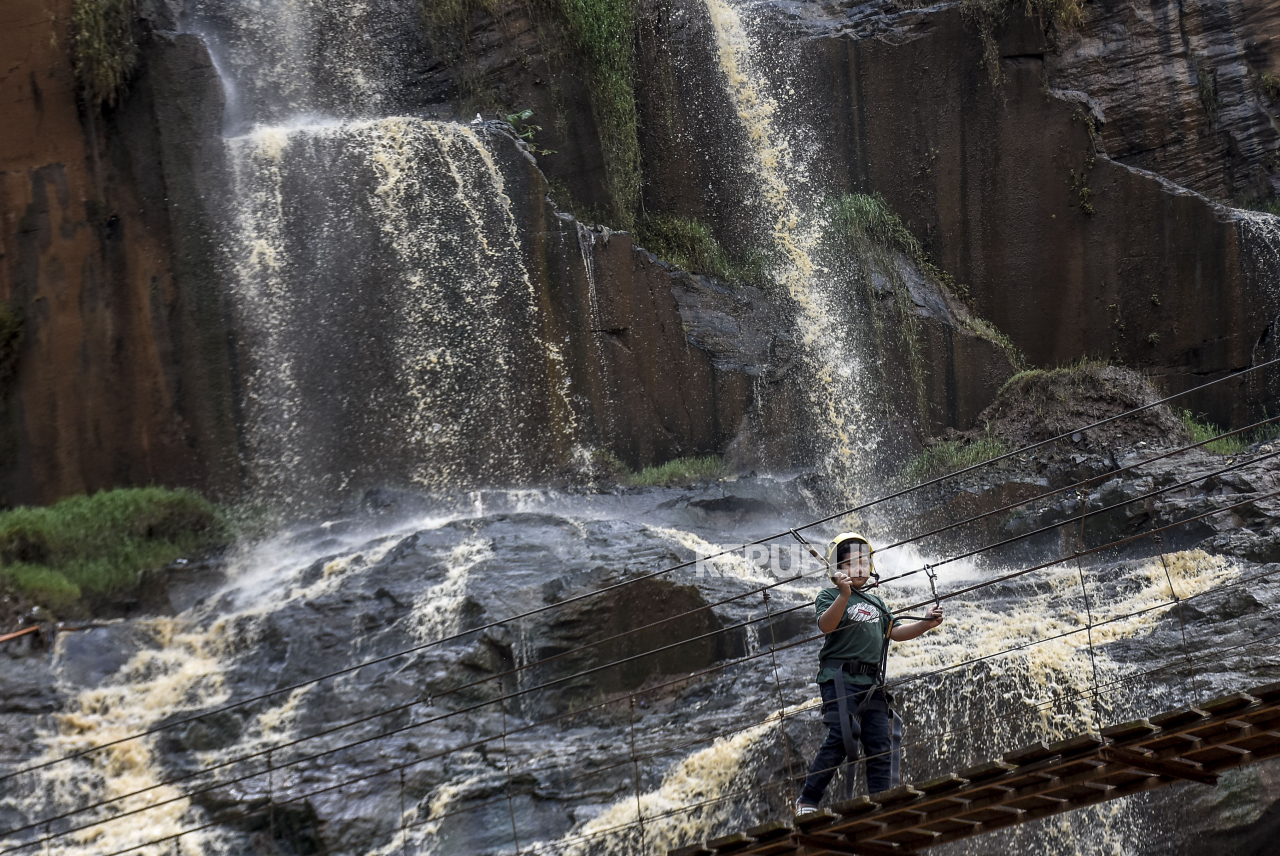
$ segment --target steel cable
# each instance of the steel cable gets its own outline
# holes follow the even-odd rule
[[[423,721],[414,723],[338,747],[290,761],[278,767],[291,767],[370,742],[386,738],[405,731],[431,724],[465,713],[490,706],[494,703],[490,701],[478,704]],[[255,772],[226,781],[217,783],[205,788],[119,814],[105,820],[92,822],[57,833],[54,837],[59,838],[66,835],[126,817],[152,810],[159,807],[243,782],[261,777],[263,772]],[[549,685],[580,677],[584,674],[612,667],[628,661],[651,655],[699,639],[710,637],[724,630],[755,623],[762,620],[769,620],[769,615],[757,617],[741,623],[687,640],[640,654],[562,678],[548,684],[520,691],[511,695],[516,695],[545,688]],[[823,637],[820,635],[809,637],[778,647],[771,647],[769,651],[747,656],[730,662],[719,664],[686,677],[658,685],[652,689],[683,682],[695,676],[701,676],[726,669],[767,655],[772,656],[775,651],[794,647]],[[1117,543],[1126,543],[1137,538],[1151,536],[1175,526],[1182,525],[1214,514],[1221,513],[1263,499],[1280,494],[1280,490],[1272,494],[1257,497],[1186,520],[1173,524],[1163,529],[1151,531],[1097,548],[1088,552],[1109,548]],[[945,595],[944,598],[954,597],[961,593],[971,591],[1002,582],[1010,578],[1024,575],[1033,571],[1072,560],[1076,556],[1065,556],[1058,559],[981,584],[964,589],[959,592]],[[569,717],[576,716],[593,709],[606,706],[615,702],[611,699],[581,710],[559,715],[537,722],[532,723],[507,733],[516,733],[539,727]],[[448,750],[421,758],[402,766],[406,768],[454,752],[483,745],[491,741],[491,737],[465,745],[453,747]],[[61,819],[81,813],[90,809],[80,809],[55,818],[49,818],[21,828],[10,830],[5,833],[10,835],[29,830],[54,819]],[[299,740],[275,746],[265,752],[275,751],[313,738],[300,738]],[[0,855],[18,851],[34,845],[37,841],[1,851]],[[347,780],[344,784],[350,784],[385,773],[376,773],[369,776],[362,776]],[[809,607],[809,603],[803,603],[779,613],[779,615]],[[1052,640],[1046,639],[1016,647],[1020,649]],[[1166,603],[1142,611],[1146,611],[1170,605]],[[899,686],[908,681],[896,682],[893,686]],[[494,680],[492,676],[484,680],[489,681]],[[955,666],[956,669],[966,663],[962,663]],[[1081,628],[1071,632],[1082,632]],[[117,800],[112,800],[102,803],[106,804]],[[988,655],[985,659],[995,655]],[[402,768],[396,767],[392,771]],[[914,677],[910,680],[919,679]]]
[[[146,847],[165,843],[184,836],[222,825],[227,819],[220,819],[109,853],[101,856],[119,856]],[[753,786],[698,803],[684,806],[656,815],[649,815],[648,820],[653,820],[693,810],[757,791]],[[638,820],[594,832],[587,836],[564,838],[542,845],[533,845],[524,851],[529,853],[572,842],[602,836],[635,826]],[[1030,710],[991,718],[995,721],[1003,721],[1035,714],[1044,709],[1084,695],[1083,691],[1057,697],[1047,702],[1040,703]],[[1236,646],[1217,649],[1214,654],[1202,656],[1202,660],[1219,660],[1223,653],[1269,644],[1280,644],[1280,632]],[[1176,663],[1167,663],[1158,667],[1111,681],[1099,688],[1105,690],[1146,678],[1172,667]],[[397,771],[397,767],[355,780],[351,780],[277,803],[283,805],[308,799],[320,793],[327,792],[355,782],[369,779]],[[261,814],[265,807],[238,814],[234,819],[241,820]],[[443,819],[436,817],[409,826],[411,827]],[[17,849],[21,849],[42,842],[32,842]],[[493,736],[483,742],[491,742],[499,738]],[[449,815],[466,813],[465,809]],[[792,777],[793,782],[800,777]]]
[[[214,771],[232,766],[311,740],[422,704],[421,699],[391,708],[379,711],[356,720],[340,724],[331,728],[232,759],[195,772],[161,782],[136,791],[64,813],[26,826],[7,830],[0,834],[12,835],[29,829],[48,820],[59,820],[99,808],[166,786],[202,776]],[[544,690],[561,683],[611,668],[698,641],[706,640],[723,632],[748,626],[770,618],[766,616],[758,616],[749,620],[641,653],[575,673],[539,685],[518,690],[511,697]],[[788,579],[742,593],[714,604],[705,605],[685,613],[625,632],[595,643],[591,643],[534,663],[515,668],[496,676],[489,676],[433,697],[442,698],[453,693],[534,667],[561,656],[578,651],[669,621],[708,609],[712,606],[734,601],[801,578],[808,575],[800,574]],[[405,729],[438,722],[444,719],[475,711],[492,703],[486,702],[457,710],[429,720],[389,732],[348,743],[338,747],[295,760],[290,765],[302,763],[396,734]],[[1195,518],[1176,522],[1162,529],[1150,531],[1087,551],[1081,555],[1109,548],[1113,546],[1170,529],[1177,526],[1268,497],[1264,496],[1247,500],[1234,506],[1214,510]],[[1008,579],[1070,560],[1072,556],[1068,556],[986,582],[945,596],[949,599],[957,594],[1000,583]],[[258,777],[261,773],[250,773],[219,783],[173,798],[168,802],[199,795]],[[1235,464],[1213,473],[1205,474],[1190,481],[1198,481],[1258,460],[1254,459],[1240,464]],[[806,608],[810,605],[803,603],[775,614],[780,615]],[[1148,497],[1153,494],[1148,494],[1101,510],[1107,510]],[[1045,529],[1055,528],[1075,521],[1080,518],[1070,518]],[[925,604],[921,603],[894,612],[901,613]],[[1167,486],[1164,490],[1174,490],[1186,483]],[[157,806],[153,805],[136,811],[145,811]],[[1001,546],[1002,542],[991,547]]]
[[[320,676],[194,715],[182,718],[65,756],[18,769],[0,776],[0,783],[17,776],[76,759],[133,740],[191,723],[203,717],[232,710],[400,657],[466,637],[507,623],[538,614],[656,577],[690,565],[695,561],[687,561],[670,567],[485,624],[424,644],[376,658]],[[794,528],[798,532],[900,497],[1067,438],[1076,433],[1087,431],[1156,407],[1181,397],[1280,363],[1277,357],[1152,402],[964,468],[874,499]],[[754,540],[703,558],[709,560],[784,537],[793,531],[789,530]]]

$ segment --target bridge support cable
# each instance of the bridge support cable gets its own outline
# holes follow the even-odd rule
[[[239,820],[263,814],[265,807],[238,814],[233,818],[222,818],[166,836],[106,854],[104,856],[122,856],[144,847],[165,843],[187,834],[192,834],[214,828],[231,819]],[[343,788],[348,785],[372,779],[395,770],[405,769],[440,756],[428,756],[395,767],[356,777],[282,801],[281,805],[302,801]],[[1241,651],[1267,644],[1280,644],[1280,632],[1263,638],[1210,652],[1199,659],[1206,661],[1216,661],[1229,652]],[[752,787],[696,804],[669,811],[648,819],[653,820],[756,792],[757,788]],[[1147,671],[1117,679],[1107,686],[1116,687],[1141,679],[1145,679],[1169,668],[1169,663]],[[1043,704],[1021,714],[1008,714],[989,717],[987,721],[1015,719],[1021,716],[1034,716]],[[1071,693],[1056,698],[1045,704],[1051,706],[1079,697],[1081,693]],[[633,826],[635,821],[590,835],[586,837],[597,837]],[[455,752],[475,748],[488,742],[490,737],[465,746],[455,747]],[[559,719],[571,718],[586,711],[580,710],[554,718]],[[526,849],[526,856],[543,848],[534,846]],[[16,850],[44,842],[40,840],[19,846]],[[444,817],[467,812],[471,808],[448,813]],[[615,702],[606,702],[592,707],[602,707]],[[50,837],[55,839],[66,834],[65,832]],[[680,679],[670,684],[682,683],[685,679]],[[100,825],[116,818],[91,825]],[[527,730],[531,725],[516,731]],[[796,782],[803,777],[795,777]],[[789,644],[782,647],[793,647]],[[442,819],[437,817],[431,820]]]
[[[1213,699],[1198,706],[1181,708],[1048,744],[1036,743],[1004,754],[1000,759],[867,797],[863,796],[797,819],[794,825],[780,822],[671,851],[669,856],[792,856],[855,853],[907,854],[1188,780],[1211,787],[1223,772],[1280,757],[1280,682]]]
[[[0,783],[20,775],[77,759],[123,743],[189,724],[203,717],[232,710],[341,676],[374,665],[464,638],[515,621],[600,595],[693,565],[694,561],[686,561],[666,568],[521,613],[481,625],[407,649],[378,657],[323,675],[193,715],[184,717],[74,753],[14,770],[0,776]],[[874,499],[794,528],[798,530],[810,528],[866,509],[1068,438],[1075,433],[1087,431],[1145,411],[1181,397],[1280,363],[1277,357],[1155,401],[996,457]],[[704,558],[710,560],[785,537],[794,531],[789,530],[757,539]],[[1182,451],[1204,445],[1213,439],[1183,447]],[[1230,436],[1249,429],[1237,429],[1217,436]]]
[[[761,594],[768,619],[769,643],[769,650],[776,693],[778,701],[778,737],[783,753],[785,765],[789,775],[793,775],[794,766],[790,746],[790,740],[785,729],[785,718],[786,704],[781,685],[780,676],[776,653],[777,636],[774,626],[770,602],[770,593],[765,589]],[[785,800],[787,795],[781,795]]]
[[[1097,687],[1098,682],[1097,663],[1093,640],[1093,621],[1092,610],[1081,559],[1081,552],[1085,547],[1084,531],[1087,515],[1085,514],[1088,493],[1080,490],[1077,495],[1081,510],[1075,555],[1075,563],[1079,578],[1086,617],[1087,644],[1091,670],[1092,702],[1092,709],[1095,720],[1095,728],[1100,731],[1102,718]]]
[[[1156,535],[1153,539],[1159,554],[1160,561],[1169,586],[1172,599],[1176,603],[1184,657],[1190,663],[1190,655],[1186,632],[1186,625],[1182,601],[1175,588],[1164,550],[1162,536]],[[1194,693],[1197,688],[1197,676],[1194,671],[1190,671],[1189,677],[1191,681],[1191,689]]]
[[[595,667],[534,687],[519,690],[514,696],[546,688],[590,673],[594,673],[686,644],[708,638],[724,631],[753,624],[761,619],[755,618],[706,634],[619,660],[615,662]],[[296,765],[376,740],[382,739],[407,730],[438,722],[449,717],[461,715],[487,705],[484,703],[448,713],[425,721],[402,726],[384,733],[353,742],[322,752],[290,761],[289,766]],[[1082,554],[1095,552],[1161,532],[1214,515],[1226,512],[1247,504],[1280,495],[1280,490],[1269,494],[1253,498],[1228,506],[1212,510],[1203,514],[1174,523],[1160,529],[1142,533],[1082,552]],[[227,787],[233,784],[253,778],[262,774],[256,773],[233,778],[227,781],[216,783],[207,787],[138,809],[115,815],[114,819],[150,810],[166,804]],[[978,589],[997,584],[1012,578],[1067,561],[1072,557],[1061,557],[1052,561],[994,579],[940,597],[945,599]],[[77,814],[159,787],[157,785],[86,808],[74,810],[59,816],[59,819]],[[740,660],[718,665],[706,671],[708,673],[732,666],[761,655],[754,655]],[[309,735],[273,748],[278,749],[297,744],[313,738],[319,735]],[[95,825],[99,822],[93,822],[58,833],[60,837]],[[31,829],[32,825],[6,831],[0,834],[11,834]],[[806,602],[783,612],[789,612],[810,607]],[[0,851],[0,856],[21,849],[27,845],[21,845],[16,848]],[[897,612],[908,611],[929,602],[913,605]],[[414,702],[402,706],[400,709],[421,703]],[[493,680],[487,677],[484,681]],[[800,640],[804,642],[813,640]],[[533,727],[540,723],[534,723]]]
[[[1280,457],[1280,451],[1273,451],[1257,457],[1231,463],[1222,468],[1152,490],[1143,494],[1091,510],[1087,509],[1084,499],[1080,500],[1081,514],[990,544],[975,548],[894,576],[884,578],[879,584],[883,585],[922,573],[931,573],[939,566],[972,557],[1058,529],[1070,523],[1080,522],[1082,527],[1085,519],[1109,512],[1142,501],[1169,493],[1244,467]],[[1083,535],[1080,548],[1083,550]]]
[[[1256,431],[1264,427],[1280,422],[1280,414],[1240,428],[1225,432],[1201,441],[1172,449],[1160,454],[1057,488],[1050,489],[1038,494],[989,511],[980,513],[892,543],[878,549],[880,553],[997,516],[1060,494],[1075,492],[1165,459],[1177,456],[1224,439]]]
[[[507,739],[509,732],[507,721],[506,706],[507,696],[501,677],[495,677],[499,708],[501,712],[501,736],[506,784],[506,799],[516,856],[520,856],[521,851],[519,835],[514,808],[514,784],[511,769],[511,761]],[[405,767],[401,767],[399,771],[403,780]]]

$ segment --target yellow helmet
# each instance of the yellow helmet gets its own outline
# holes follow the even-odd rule
[[[830,572],[834,574],[837,568],[837,555],[841,545],[851,542],[857,542],[866,545],[871,573],[874,573],[874,563],[873,559],[874,549],[866,537],[856,532],[843,532],[834,537],[828,544],[826,557]]]

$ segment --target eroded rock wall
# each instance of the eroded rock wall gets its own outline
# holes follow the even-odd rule
[[[11,59],[0,85],[4,119],[0,124],[0,217],[3,258],[0,262],[0,296],[21,315],[23,332],[14,375],[3,390],[3,450],[0,454],[0,503],[46,502],[65,495],[127,484],[165,483],[226,490],[236,483],[228,390],[230,382],[219,319],[185,290],[176,275],[172,247],[185,237],[172,231],[153,100],[145,82],[125,106],[104,116],[89,112],[79,98],[68,54],[70,1],[19,0],[6,6],[0,53]]]
[[[1149,170],[1216,200],[1235,203],[1270,199],[1280,193],[1280,91],[1269,88],[1265,76],[1280,73],[1280,6],[1261,0],[1203,0],[1194,4],[1156,0],[1139,3],[1105,0],[1087,5],[1081,27],[1056,34],[1057,49],[1046,54],[1046,78],[1053,89],[1087,96],[1109,155],[1117,162]]]
[[[814,33],[802,51],[815,93],[834,93],[809,102],[850,188],[880,192],[927,241],[938,262],[968,288],[974,308],[1005,332],[1036,366],[1062,365],[1085,356],[1107,358],[1150,371],[1172,392],[1262,361],[1280,305],[1279,264],[1265,238],[1254,233],[1252,220],[1154,174],[1131,168],[1107,156],[1107,139],[1090,123],[1088,108],[1046,92],[1046,60],[1052,49],[1037,21],[1015,20],[998,33],[1003,86],[995,92],[980,59],[981,44],[955,6],[898,17],[891,36],[862,37],[833,23]],[[1278,388],[1226,383],[1185,400],[1186,405],[1222,423],[1241,424],[1267,406],[1274,410]]]

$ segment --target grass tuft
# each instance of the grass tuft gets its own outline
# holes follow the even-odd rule
[[[923,247],[902,221],[878,194],[845,194],[831,201],[827,208],[828,231],[825,237],[836,246],[851,251],[864,262],[857,277],[865,295],[874,334],[881,352],[890,346],[890,333],[877,309],[877,298],[873,270],[881,273],[890,284],[897,322],[895,326],[907,360],[918,412],[923,415],[928,413],[928,405],[921,325],[914,303],[894,252],[902,253],[928,274],[937,276],[938,271],[929,261]],[[881,380],[888,383],[887,362],[880,361]]]
[[[593,116],[603,155],[606,183],[613,209],[608,219],[611,226],[621,229],[633,227],[640,200],[641,162],[638,113],[635,94],[636,78],[635,44],[638,20],[638,0],[533,0],[530,6],[553,17],[562,29],[565,42],[542,45],[553,53],[562,50],[578,67],[576,72],[586,78]],[[434,43],[434,49],[444,55],[459,77],[463,87],[474,99],[496,102],[499,93],[484,90],[485,71],[469,60],[469,29],[474,14],[482,9],[497,17],[501,7],[497,0],[419,0]],[[593,217],[595,223],[607,218]]]
[[[1280,75],[1267,72],[1260,74],[1260,82],[1262,90],[1274,101],[1280,101]]]
[[[74,69],[87,101],[94,107],[113,106],[125,91],[138,60],[138,49],[133,30],[136,0],[73,0],[71,23]]]
[[[1091,370],[1108,368],[1114,364],[1107,360],[1085,357],[1075,360],[1067,365],[1049,369],[1030,368],[1018,372],[1008,379],[1001,387],[996,396],[998,398],[1007,391],[1032,379],[1042,379],[1051,380],[1057,378],[1077,377],[1086,378]]]
[[[676,459],[657,466],[646,468],[628,478],[627,482],[632,486],[649,487],[670,486],[717,479],[723,477],[726,472],[725,464],[720,457],[713,455],[702,457],[688,457]]]
[[[89,496],[70,497],[48,507],[21,507],[0,513],[0,584],[11,586],[35,602],[56,612],[73,608],[85,595],[108,595],[135,584],[139,573],[164,566],[180,557],[208,548],[223,536],[226,527],[218,508],[192,491],[157,488],[134,488],[105,491]]]
[[[950,473],[990,460],[1011,451],[1011,447],[998,439],[987,437],[973,441],[955,440],[946,441],[925,449],[910,459],[900,472],[900,478],[909,482],[918,482]]]
[[[1247,434],[1239,434],[1207,443],[1203,448],[1212,453],[1225,456],[1231,456],[1241,454],[1254,444],[1268,441],[1280,437],[1280,425],[1272,424],[1258,429]],[[1223,433],[1223,429],[1205,419],[1204,413],[1197,415],[1187,408],[1177,413],[1186,426],[1191,436],[1191,442],[1200,443]]]
[[[739,272],[708,226],[698,220],[677,215],[661,214],[644,217],[636,226],[635,235],[638,243],[661,258],[687,271],[705,274],[728,280],[739,278]]]
[[[619,229],[632,226],[639,203],[641,180],[641,163],[637,108],[635,96],[635,38],[637,22],[636,0],[543,0],[555,9],[567,31],[571,45],[591,76],[590,89],[593,115],[596,121],[604,157],[606,179]]]
[[[918,263],[927,263],[927,257],[920,243],[879,194],[844,194],[831,204],[829,214],[832,225],[839,231],[860,236],[901,252]]]

